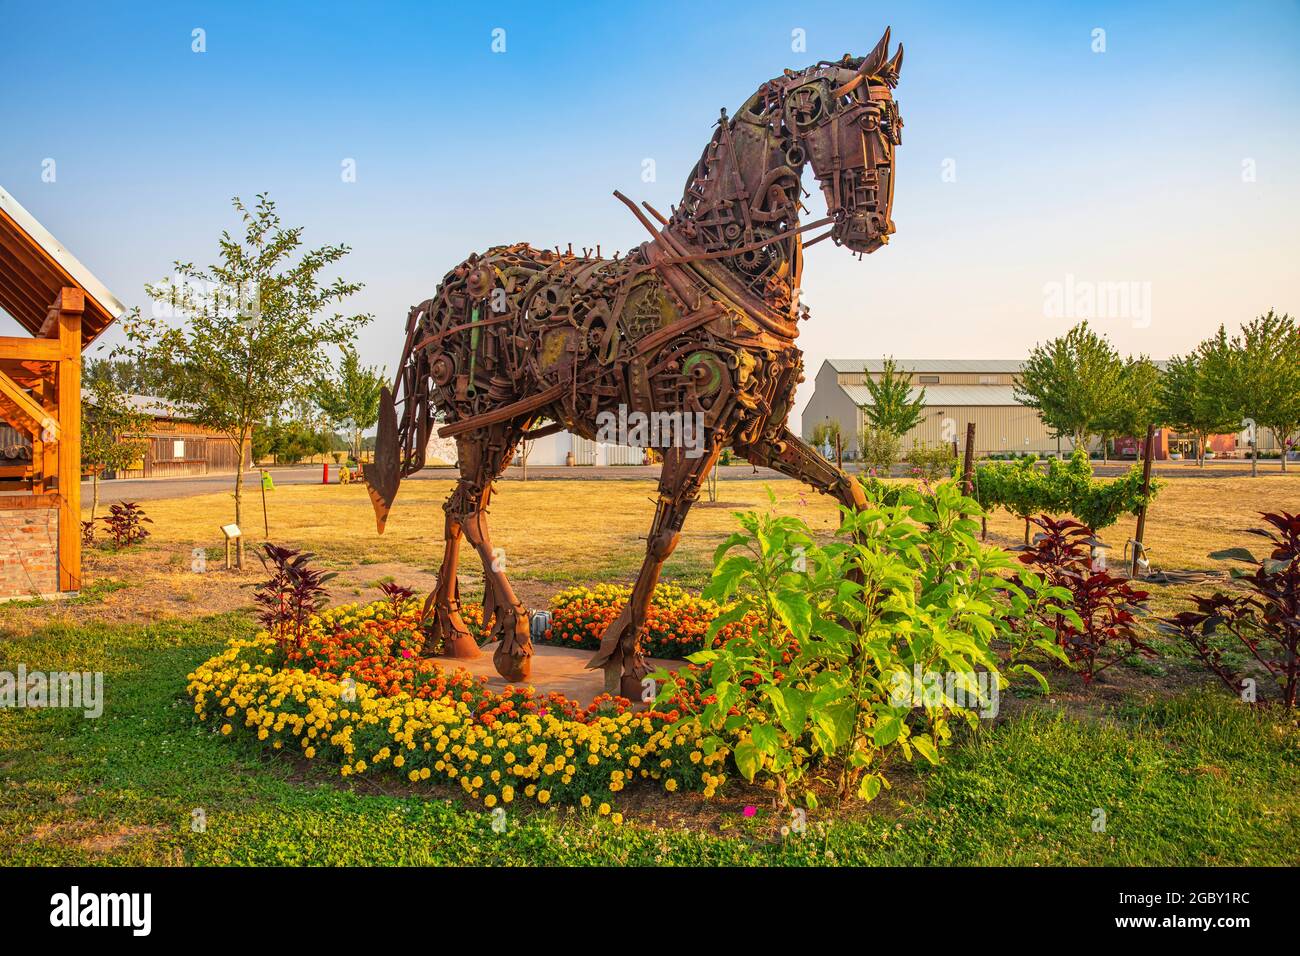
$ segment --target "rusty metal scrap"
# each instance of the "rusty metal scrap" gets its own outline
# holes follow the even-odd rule
[[[431,435],[456,436],[461,479],[445,504],[445,552],[432,602],[434,641],[453,657],[477,656],[478,650],[460,615],[456,568],[463,537],[478,551],[485,568],[484,627],[498,643],[493,663],[511,681],[529,677],[532,650],[528,613],[510,586],[490,540],[486,517],[493,481],[506,469],[520,440],[546,420],[595,439],[602,414],[682,412],[704,421],[703,450],[691,456],[679,441],[661,443],[664,461],[647,553],[628,605],[607,631],[589,666],[606,668],[606,689],[637,698],[647,669],[638,640],[660,568],[676,546],[685,517],[722,448],[802,480],[852,507],[864,501],[855,483],[794,435],[786,424],[802,369],[796,324],[808,311],[798,303],[804,231],[829,225],[823,236],[859,254],[874,252],[893,234],[894,148],[899,144],[902,122],[892,94],[902,62],[902,48],[889,55],[889,30],[868,56],[827,61],[768,80],[732,117],[724,111],[669,218],[619,196],[650,233],[650,239],[621,259],[536,249],[522,242],[473,255],[446,275],[433,297],[411,309],[399,372],[383,398],[374,463],[364,470],[381,533],[402,477],[421,469]],[[809,164],[825,195],[829,217],[801,225],[802,172]]]

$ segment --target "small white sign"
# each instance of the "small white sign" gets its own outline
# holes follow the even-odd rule
[[[237,538],[242,536],[242,532],[237,524],[232,523],[221,527],[222,531],[226,538],[231,539]]]

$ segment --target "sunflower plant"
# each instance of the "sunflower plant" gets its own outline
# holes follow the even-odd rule
[[[993,642],[1015,639],[1014,621],[1025,613],[1024,603],[1006,600],[1011,555],[977,541],[979,504],[962,495],[954,481],[925,490],[906,489],[891,506],[873,502],[861,512],[846,510],[835,540],[819,546],[809,528],[798,518],[751,512],[736,515],[740,526],[716,551],[714,573],[704,596],[730,607],[711,623],[711,632],[746,617],[757,622],[750,633],[689,657],[692,666],[672,675],[661,671],[661,696],[683,710],[683,720],[699,726],[704,753],[727,748],[741,776],[772,786],[783,805],[799,799],[813,807],[815,782],[831,783],[838,797],[874,798],[888,783],[884,770],[899,756],[938,763],[940,748],[951,740],[954,720],[976,725],[981,716],[995,716],[1000,677]]]

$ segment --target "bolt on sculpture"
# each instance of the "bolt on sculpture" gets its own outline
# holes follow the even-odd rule
[[[363,468],[381,534],[402,477],[422,469],[431,432],[457,440],[460,478],[445,505],[445,552],[432,602],[434,637],[452,657],[476,657],[480,651],[460,616],[456,566],[464,536],[485,565],[484,627],[498,642],[493,664],[507,680],[528,679],[532,652],[528,615],[495,558],[485,518],[493,484],[508,465],[519,442],[564,429],[592,439],[611,415],[675,413],[703,423],[701,441],[687,449],[681,428],[648,443],[663,453],[658,502],[642,566],[627,606],[607,630],[588,668],[604,667],[606,691],[639,698],[641,679],[650,671],[638,646],[653,589],[706,476],[723,448],[807,483],[852,508],[866,504],[859,486],[790,431],[786,423],[803,368],[795,324],[808,313],[799,301],[804,230],[830,226],[807,246],[827,238],[860,254],[874,252],[892,234],[893,156],[903,125],[890,91],[897,85],[903,50],[889,56],[889,30],[870,54],[790,71],[762,85],[733,118],[723,114],[669,219],[644,203],[648,216],[617,192],[653,237],[623,258],[536,249],[521,243],[474,255],[447,274],[433,297],[410,310],[403,353],[392,391],[383,392],[374,463]],[[809,162],[827,200],[828,218],[800,225],[802,171]]]

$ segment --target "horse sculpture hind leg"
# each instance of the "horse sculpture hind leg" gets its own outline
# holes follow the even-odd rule
[[[604,691],[637,701],[641,695],[641,681],[651,670],[644,660],[640,644],[647,613],[662,567],[677,545],[687,513],[698,496],[704,480],[720,454],[721,446],[715,439],[698,457],[692,458],[683,447],[672,447],[665,450],[659,485],[659,497],[654,518],[647,541],[647,553],[627,604],[603,634],[599,649],[586,666],[588,670],[601,667],[605,669]]]
[[[533,651],[529,633],[529,614],[516,597],[488,534],[487,509],[494,481],[507,467],[521,434],[515,426],[507,423],[487,427],[458,439],[458,464],[462,475],[445,504],[447,544],[434,595],[435,639],[440,637],[449,656],[465,658],[478,656],[478,649],[459,615],[458,587],[456,580],[460,538],[464,536],[479,554],[484,570],[483,629],[499,642],[492,661],[500,674],[511,682],[529,679]]]

